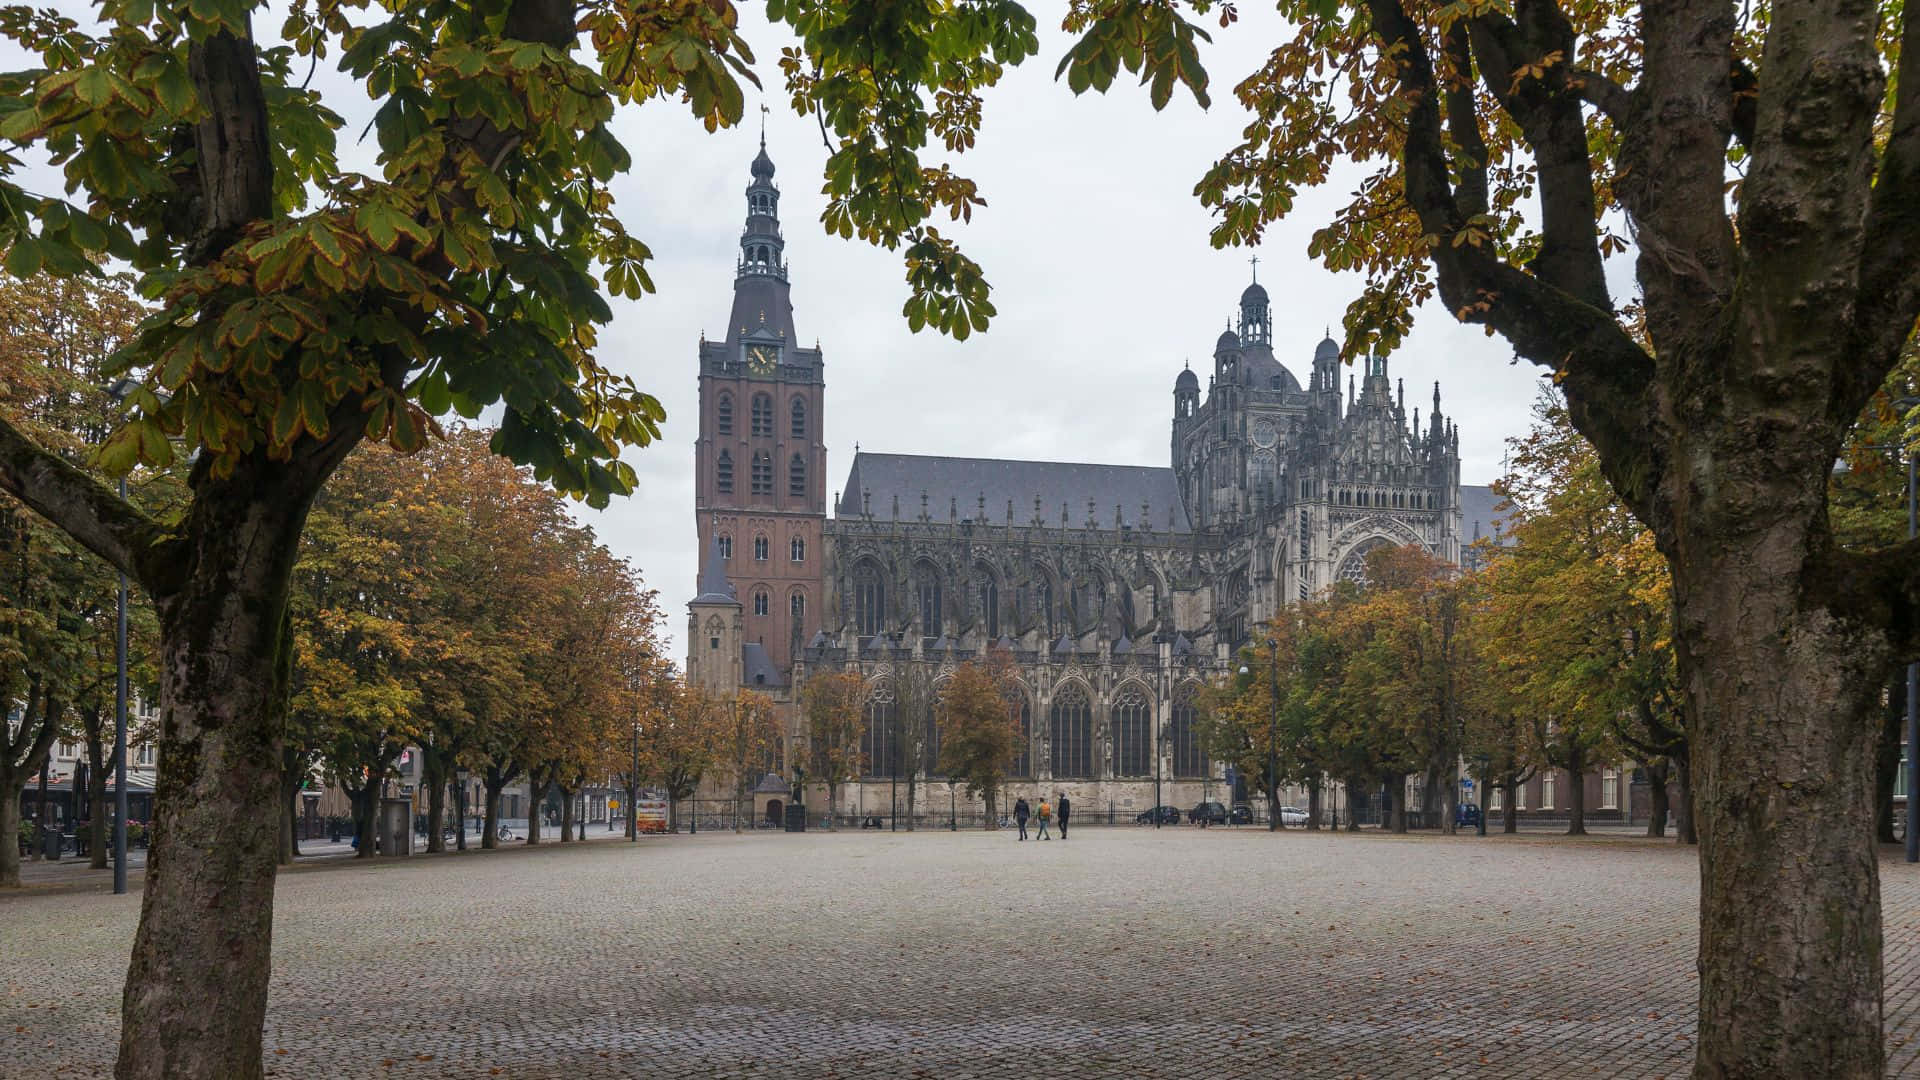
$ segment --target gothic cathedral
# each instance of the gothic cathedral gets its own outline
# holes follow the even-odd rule
[[[1226,669],[1255,626],[1284,605],[1361,574],[1370,547],[1414,544],[1457,564],[1471,539],[1494,530],[1492,492],[1460,484],[1457,429],[1441,411],[1438,385],[1424,422],[1376,357],[1341,387],[1339,343],[1327,338],[1314,347],[1305,386],[1276,355],[1268,294],[1256,281],[1240,295],[1237,324],[1219,336],[1204,396],[1197,373],[1183,369],[1174,380],[1170,468],[857,452],[829,518],[825,512],[822,354],[796,342],[772,164],[763,146],[753,163],[731,314],[722,339],[701,341],[696,503],[701,555],[699,593],[689,606],[687,677],[710,690],[754,689],[771,694],[789,713],[786,755],[804,754],[804,729],[792,704],[810,671],[859,670],[871,686],[863,751],[866,779],[841,795],[846,814],[908,814],[893,782],[911,774],[944,821],[950,798],[938,769],[937,692],[946,672],[996,646],[1013,654],[1026,698],[1008,796],[1066,793],[1087,810],[1140,811],[1152,806],[1157,779],[1164,803],[1182,806],[1228,794],[1196,735],[1193,693]]]

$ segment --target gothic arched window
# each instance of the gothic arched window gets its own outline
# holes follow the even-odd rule
[[[770,609],[769,593],[763,588],[755,590],[752,601],[752,613],[757,616],[764,616],[768,614]]]
[[[1054,778],[1093,778],[1092,711],[1086,690],[1077,684],[1070,684],[1053,699],[1050,712],[1050,755],[1051,773]]]
[[[1254,455],[1252,459],[1252,482],[1254,492],[1266,499],[1271,499],[1274,493],[1274,482],[1276,474],[1276,462],[1273,454],[1262,452]]]
[[[792,438],[803,439],[807,437],[807,429],[806,404],[804,398],[797,396],[792,399],[790,412],[791,416],[791,423],[790,432]]]
[[[717,538],[717,544],[722,560],[731,560],[733,553],[733,541],[730,534],[722,533]]]
[[[861,737],[861,748],[864,774],[868,776],[895,776],[899,774],[894,727],[894,712],[896,705],[891,687],[881,682],[870,691],[867,703],[867,723]]]
[[[804,563],[806,544],[804,538],[794,536],[790,543],[790,555],[792,563]]]
[[[733,476],[733,465],[729,452],[723,449],[719,455],[716,468],[716,486],[719,494],[732,494],[734,489]]]
[[[806,482],[807,470],[804,458],[797,453],[791,457],[789,469],[789,492],[791,497],[803,497],[806,493]]]
[[[990,573],[985,576],[980,589],[980,609],[982,622],[987,636],[996,639],[1000,636],[999,623],[999,603],[997,581]]]
[[[1353,549],[1343,560],[1336,574],[1336,580],[1350,581],[1363,587],[1367,584],[1367,553],[1384,542],[1376,538],[1364,542]]]
[[[886,624],[885,607],[885,582],[879,568],[869,561],[860,563],[854,570],[854,604],[856,631],[860,636],[870,636],[882,633]]]
[[[771,495],[773,488],[773,472],[770,456],[764,451],[757,451],[753,456],[751,466],[751,494],[756,495]]]
[[[941,583],[937,569],[927,564],[921,564],[915,568],[915,585],[922,635],[933,636],[942,633]]]
[[[751,406],[751,435],[756,437],[773,435],[773,409],[771,397],[762,393],[753,395]]]
[[[718,396],[716,407],[716,426],[718,434],[729,435],[733,434],[733,402],[730,394],[723,393]]]
[[[790,597],[790,616],[797,622],[804,618],[806,605],[804,593],[796,590]]]
[[[1114,738],[1115,776],[1147,776],[1153,773],[1151,749],[1152,736],[1151,703],[1147,696],[1136,687],[1123,692],[1114,705],[1112,716]]]
[[[1173,775],[1178,778],[1202,778],[1208,774],[1209,764],[1196,723],[1196,711],[1193,704],[1191,686],[1177,692],[1171,712],[1170,735]]]
[[[753,556],[756,561],[765,561],[769,560],[770,542],[764,534],[754,536],[753,545]]]
[[[1024,778],[1032,776],[1032,764],[1031,745],[1032,741],[1031,722],[1031,705],[1026,695],[1021,693],[1015,713],[1017,724],[1014,756],[1009,772],[1010,777]]]

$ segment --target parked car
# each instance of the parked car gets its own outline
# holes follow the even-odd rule
[[[1252,807],[1248,804],[1236,804],[1230,812],[1228,820],[1230,824],[1238,825],[1245,824],[1252,824],[1254,820]]]
[[[1181,820],[1181,812],[1177,807],[1162,805],[1143,812],[1136,816],[1136,824],[1153,824],[1157,822],[1161,824],[1179,824]]]
[[[1228,811],[1224,805],[1218,802],[1209,801],[1198,804],[1187,813],[1189,823],[1226,824],[1229,819]]]
[[[1470,803],[1461,803],[1456,806],[1456,826],[1460,828],[1476,828],[1481,824],[1482,812],[1478,805]]]
[[[1305,810],[1291,806],[1283,806],[1279,811],[1281,822],[1284,827],[1305,826],[1309,816]]]

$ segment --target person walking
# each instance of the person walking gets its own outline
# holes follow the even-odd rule
[[[1058,801],[1059,836],[1063,840],[1067,838],[1068,826],[1071,806],[1070,799],[1062,792]]]
[[[1018,827],[1019,832],[1018,839],[1024,841],[1027,837],[1027,823],[1031,813],[1031,808],[1023,797],[1017,800],[1014,809],[1014,814]]]
[[[1049,803],[1042,797],[1036,813],[1037,827],[1036,840],[1043,840],[1050,839],[1048,832],[1048,827],[1052,814],[1052,809]]]

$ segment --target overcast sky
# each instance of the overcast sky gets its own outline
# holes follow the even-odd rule
[[[1202,54],[1214,80],[1212,109],[1204,112],[1183,96],[1157,115],[1135,84],[1077,99],[1051,75],[1068,42],[1043,10],[1040,53],[990,92],[979,144],[953,164],[978,182],[989,205],[967,226],[943,226],[987,272],[998,314],[988,332],[957,344],[930,331],[911,334],[899,312],[906,295],[899,255],[825,235],[818,222],[824,149],[817,126],[792,114],[770,61],[789,40],[749,4],[742,24],[768,88],[767,147],[777,167],[798,340],[825,352],[828,498],[841,489],[855,450],[1152,465],[1168,465],[1173,380],[1187,359],[1206,380],[1213,344],[1251,275],[1247,249],[1213,250],[1208,243],[1209,215],[1191,194],[1196,179],[1235,140],[1247,116],[1230,91],[1278,39],[1278,17],[1251,7]],[[757,124],[711,136],[675,103],[657,102],[621,113],[615,127],[635,158],[632,173],[614,185],[622,218],[653,249],[657,293],[637,303],[620,301],[601,358],[662,399],[668,412],[662,443],[628,455],[641,477],[636,495],[599,514],[583,510],[609,546],[632,560],[661,594],[676,657],[696,574],[693,477],[699,335],[723,336]],[[1463,482],[1484,484],[1499,474],[1504,439],[1523,430],[1539,377],[1504,345],[1432,308],[1389,367],[1407,382],[1409,404],[1428,412],[1434,380],[1442,382],[1443,411],[1460,423]],[[1306,256],[1307,240],[1353,185],[1337,183],[1303,200],[1290,221],[1271,231],[1260,251],[1259,277],[1273,297],[1276,355],[1305,383],[1312,349],[1358,289],[1356,277],[1331,275]]]

